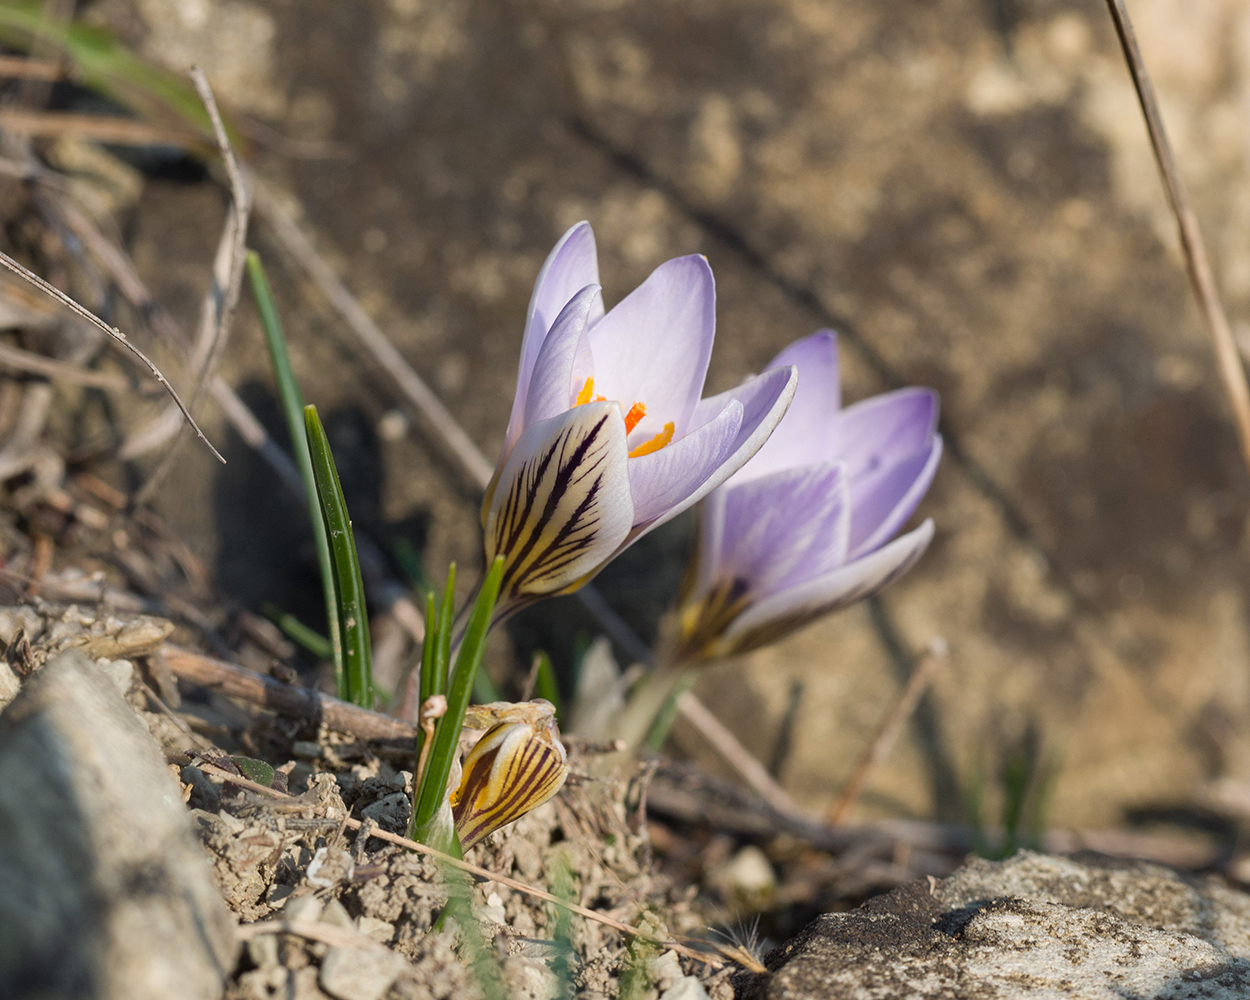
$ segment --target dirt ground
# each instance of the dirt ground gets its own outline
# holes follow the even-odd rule
[[[1047,818],[1052,826],[1109,825],[1192,805],[1196,791],[1215,778],[1250,779],[1250,680],[1246,615],[1247,485],[1128,79],[1102,4],[1035,0],[559,0],[96,0],[88,14],[174,70],[199,61],[227,103],[275,133],[254,132],[250,158],[262,176],[288,194],[343,278],[488,455],[495,456],[508,416],[525,305],[544,254],[567,225],[586,217],[596,228],[607,301],[616,301],[668,256],[703,251],[717,275],[719,325],[708,390],[726,388],[792,340],[827,325],[840,332],[848,399],[911,383],[941,391],[947,456],[920,513],[937,521],[937,540],[918,568],[885,595],[740,662],[710,669],[697,691],[806,806],[833,797],[918,651],[935,635],[949,642],[950,659],[889,764],[874,774],[861,814],[963,819],[978,793],[994,815],[1003,767],[1030,746],[1053,775]],[[252,240],[269,262],[306,395],[328,412],[353,512],[364,531],[414,540],[434,577],[450,559],[477,566],[476,495],[417,424],[398,439],[377,430],[398,400],[259,224]],[[1140,0],[1133,11],[1236,330],[1250,341],[1250,10],[1233,0]],[[307,547],[279,484],[204,403],[205,424],[231,460],[225,469],[188,447],[157,505],[212,568],[219,591],[249,607],[268,600],[313,619],[319,602]],[[192,326],[225,205],[220,190],[172,167],[147,179],[126,234],[144,277],[187,326]],[[600,577],[604,595],[646,637],[680,577],[690,526],[681,521],[630,551]],[[564,668],[594,624],[574,602],[544,604],[517,620],[492,654],[497,675],[543,644]],[[278,431],[278,417],[258,323],[244,306],[222,372]],[[717,766],[694,736],[678,729],[677,745]]]

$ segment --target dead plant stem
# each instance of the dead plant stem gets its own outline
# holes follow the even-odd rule
[[[1153,86],[1143,60],[1124,0],[1106,0],[1143,111],[1153,150],[1177,224],[1191,284],[1212,341],[1221,382],[1232,409],[1244,461],[1250,469],[1250,390],[1221,300],[1199,228],[1169,142]]]

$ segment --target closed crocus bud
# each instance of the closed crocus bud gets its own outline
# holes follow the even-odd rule
[[[487,564],[498,554],[506,560],[495,621],[542,597],[577,590],[627,545],[705,497],[755,454],[785,412],[795,388],[795,370],[786,366],[768,371],[723,394],[700,399],[714,339],[714,282],[706,258],[690,255],[665,262],[613,309],[605,311],[600,291],[595,242],[589,224],[580,222],[565,234],[546,261],[535,285],[522,344],[516,395],[498,466],[482,504]]]
[[[460,783],[449,799],[461,848],[466,851],[492,832],[512,822],[552,798],[563,785],[568,771],[566,752],[560,740],[553,706],[547,700],[539,699],[523,704],[498,703],[470,708],[464,723],[471,728],[489,727],[464,760]]]
[[[679,611],[678,662],[688,664],[745,652],[775,640],[829,612],[874,595],[904,574],[921,556],[934,534],[931,520],[896,538],[932,482],[943,448],[937,432],[938,396],[926,388],[905,388],[841,407],[837,342],[832,331],[821,331],[786,348],[772,364],[798,368],[799,382],[792,406],[766,444],[729,480],[708,495],[701,508],[698,548]]]

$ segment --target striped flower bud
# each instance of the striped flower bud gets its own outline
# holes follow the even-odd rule
[[[542,699],[520,704],[499,703],[471,708],[465,724],[475,725],[475,719],[493,723],[465,758],[459,787],[451,794],[450,803],[462,849],[466,851],[487,836],[552,798],[563,785],[568,771],[566,752],[560,740],[552,704]]]

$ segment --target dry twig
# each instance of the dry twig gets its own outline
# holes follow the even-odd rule
[[[117,328],[110,326],[72,298],[0,250],[0,265],[27,281],[108,335],[113,341],[122,346],[140,360],[169,394],[181,413],[200,439],[218,460],[225,464],[225,459],[207,438],[176,391],[153,362]]]
[[[212,123],[220,154],[226,167],[231,193],[231,209],[222,233],[213,270],[211,286],[204,302],[192,366],[198,373],[190,404],[194,408],[215,368],[219,354],[225,343],[242,288],[248,224],[251,208],[251,195],[238,166],[214,97],[203,70],[197,66],[192,69],[191,76]],[[172,467],[178,453],[180,441],[176,441],[165,453],[147,481],[135,496],[135,505],[143,504],[153,495]]]
[[[828,812],[828,821],[831,826],[838,825],[858,800],[871,770],[888,757],[904,725],[914,712],[938,667],[946,659],[947,649],[945,641],[935,638],[915,666],[906,686],[881,720],[877,732],[858,760],[843,790]]]
[[[0,128],[12,133],[33,137],[52,137],[71,134],[110,144],[143,146],[162,145],[190,148],[203,145],[203,138],[192,130],[172,128],[121,116],[35,111],[13,108],[0,109]],[[31,77],[29,79],[55,79],[52,77]]]
[[[1212,340],[1221,382],[1232,409],[1244,461],[1250,469],[1250,389],[1222,303],[1200,231],[1168,139],[1152,83],[1144,63],[1124,0],[1106,0],[1145,118],[1153,150],[1167,193],[1170,206],[1176,218],[1189,278]]]

